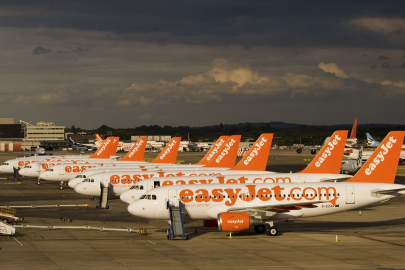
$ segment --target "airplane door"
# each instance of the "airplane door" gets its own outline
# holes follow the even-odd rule
[[[147,189],[148,191],[154,188],[154,182],[152,181],[147,181]]]
[[[59,166],[59,175],[64,175],[65,169],[67,167],[63,166]]]
[[[168,199],[171,204],[175,206],[178,206],[179,205],[179,201],[177,197],[177,190],[175,189],[169,189],[168,192]]]
[[[354,204],[355,202],[355,198],[354,187],[352,186],[346,186],[346,204]]]
[[[108,174],[102,174],[102,183],[104,186],[108,186],[110,182],[110,181],[109,177],[110,178]]]
[[[299,183],[305,183],[306,181],[306,177],[304,176],[299,176]]]

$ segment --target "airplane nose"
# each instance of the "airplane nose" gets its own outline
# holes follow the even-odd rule
[[[82,179],[72,179],[74,180],[70,180],[68,183],[68,186],[72,188],[74,188],[80,183],[84,180]]]
[[[86,183],[81,183],[77,185],[76,186],[74,189],[77,193],[85,195],[94,196],[100,196],[101,193],[100,186],[93,183],[89,183],[85,182]]]
[[[129,213],[135,216],[140,216],[138,203],[136,202],[132,203],[128,206],[128,208],[127,209]]]
[[[127,191],[125,192],[120,195],[120,199],[125,202],[129,204],[130,204],[134,201],[132,196],[131,193],[132,192]]]
[[[26,176],[26,169],[20,169],[18,173],[22,176]]]

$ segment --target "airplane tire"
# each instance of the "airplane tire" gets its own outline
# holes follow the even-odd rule
[[[40,185],[40,182],[37,182],[37,185]]]
[[[271,236],[275,236],[278,235],[278,229],[275,227],[270,227],[267,231],[267,235]]]
[[[266,231],[266,227],[263,225],[256,225],[258,226],[254,226],[254,229],[256,233],[261,234],[265,233]]]
[[[314,149],[312,149],[311,152],[311,154],[315,155],[316,154],[316,150]]]
[[[61,185],[60,187],[61,191],[63,188]]]
[[[303,153],[302,152],[302,149],[299,148],[295,151],[299,154]]]

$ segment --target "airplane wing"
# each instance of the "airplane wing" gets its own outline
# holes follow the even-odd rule
[[[320,182],[342,182],[347,180],[351,178],[352,178],[352,176],[350,177],[341,178],[333,179],[328,178],[324,179],[321,179]]]
[[[399,188],[397,189],[391,189],[385,190],[379,189],[373,190],[371,191],[372,195],[377,196],[375,197],[380,197],[384,195],[391,195],[398,196],[405,193],[400,191],[405,191],[405,188]]]
[[[250,206],[242,207],[232,207],[228,209],[228,213],[229,212],[249,213],[255,216],[258,216],[262,218],[268,217],[268,218],[278,213],[283,213],[288,212],[292,210],[299,210],[305,208],[318,208],[317,204],[329,202],[327,201],[313,201],[311,202],[294,202],[275,205]]]

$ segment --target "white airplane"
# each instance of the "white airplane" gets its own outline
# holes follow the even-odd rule
[[[186,176],[231,175],[236,175],[246,173],[246,170],[251,170],[250,173],[262,174],[266,167],[268,157],[271,145],[273,134],[262,134],[251,149],[250,153],[247,153],[235,167],[234,165],[241,135],[236,135],[232,136],[216,155],[218,156],[213,156],[211,162],[207,164],[207,170],[201,170],[201,168],[187,169],[188,168],[175,169],[168,171],[166,169],[162,172],[158,171],[153,174],[143,174],[138,172],[128,171],[90,175],[90,179],[83,180],[83,182],[76,185],[75,191],[84,195],[99,196],[101,191],[100,183],[110,186],[110,193],[113,195],[120,195],[124,192],[130,189],[132,185],[144,179],[158,179],[162,177],[166,178],[168,177],[172,179],[177,177]],[[258,162],[252,162],[253,159]]]
[[[232,135],[225,143],[221,144],[215,145],[213,151],[208,152],[203,159],[203,160],[196,164],[187,165],[187,164],[176,165],[171,167],[168,166],[164,167],[160,166],[156,168],[123,168],[103,171],[100,173],[93,174],[93,170],[89,172],[85,171],[87,178],[91,178],[93,183],[100,183],[102,180],[104,185],[108,184],[107,182],[118,184],[122,182],[125,183],[125,187],[129,184],[145,179],[156,177],[176,176],[187,175],[197,175],[195,174],[207,175],[211,173],[219,171],[219,172],[228,170],[234,166],[236,160],[238,147],[241,135]],[[73,188],[84,180],[79,178],[69,181],[69,186]],[[129,189],[130,185],[126,188]]]
[[[21,176],[32,177],[39,177],[40,173],[44,172],[49,168],[58,165],[67,165],[69,170],[82,170],[88,168],[95,165],[102,166],[106,164],[113,164],[126,163],[132,164],[136,163],[140,164],[144,164],[147,162],[143,162],[143,158],[147,141],[147,137],[141,137],[133,146],[130,150],[124,157],[119,160],[108,160],[101,162],[99,160],[93,161],[89,159],[81,161],[73,161],[69,160],[57,162],[53,161],[47,162],[38,162],[30,164],[18,171]]]
[[[66,162],[93,161],[109,160],[113,156],[115,156],[117,146],[119,137],[110,137],[105,140],[103,144],[93,155],[89,156],[78,156],[78,155],[67,158],[61,156],[58,158],[49,158],[45,156],[37,157],[28,157],[23,159],[19,159],[9,160],[3,163],[0,167],[0,172],[7,173],[13,173],[14,169],[22,168],[28,165],[33,163],[54,162]]]
[[[366,133],[367,139],[367,147],[371,148],[375,148],[379,146],[380,142],[375,140],[374,139],[369,133]],[[402,146],[402,149],[405,149],[405,142]]]
[[[227,170],[234,165],[237,154],[237,149],[241,136],[239,135],[232,136],[223,144],[223,140],[219,140],[220,143],[215,146],[212,150],[207,153],[201,161],[196,164],[170,164],[154,165],[151,167],[148,165],[140,166],[109,168],[98,168],[86,170],[82,173],[76,176],[76,178],[69,181],[69,186],[73,188],[79,183],[83,182],[83,178],[88,178],[96,174],[100,175],[97,179],[106,179],[107,175],[112,182],[120,179],[127,181],[129,177],[134,182],[157,175],[163,177],[166,175],[181,175],[185,171],[201,171],[201,173],[205,173],[214,167],[220,170]],[[217,162],[217,156],[222,155],[226,156],[226,158],[221,157]],[[224,153],[220,152],[223,150],[218,151],[218,149],[223,149]]]
[[[199,176],[189,177],[183,176],[146,179],[137,183],[128,190],[120,195],[120,199],[129,204],[138,199],[145,193],[156,186],[178,185],[201,184],[223,184],[238,183],[242,184],[269,183],[293,183],[316,182],[326,182],[347,180],[348,176],[339,173],[348,132],[349,131],[341,130],[335,132],[325,144],[318,154],[312,161],[307,168],[297,173],[275,173],[264,172],[260,175],[252,174],[252,171],[245,171],[242,173],[238,173],[237,178],[233,175],[209,176]],[[260,157],[267,163],[268,155]],[[85,183],[81,184],[82,189]]]
[[[268,224],[267,234],[273,236],[278,234],[278,230],[274,225],[274,221],[293,219],[301,217],[312,217],[336,213],[355,209],[391,199],[401,195],[405,194],[405,185],[393,184],[398,164],[398,159],[404,139],[405,131],[393,131],[384,139],[380,147],[354,177],[344,182],[305,183],[249,184],[186,185],[166,186],[151,190],[146,193],[139,199],[128,206],[128,210],[132,215],[152,219],[170,219],[168,207],[184,205],[184,211],[193,219],[217,219],[219,231],[236,232],[249,229],[252,225],[257,233],[264,233]]]
[[[39,179],[51,181],[59,181],[63,182],[68,181],[76,177],[80,173],[87,169],[106,165],[111,162],[100,162],[96,164],[85,165],[87,164],[81,165],[73,166],[69,164],[65,164],[57,165],[51,167],[46,170],[39,175]],[[180,141],[180,137],[174,137],[166,146],[154,161],[150,162],[158,165],[162,164],[166,164],[175,163],[177,156],[178,145]],[[145,164],[145,162],[135,161],[133,162],[128,162],[134,166],[144,166],[138,164]],[[161,161],[163,163],[157,163]]]

